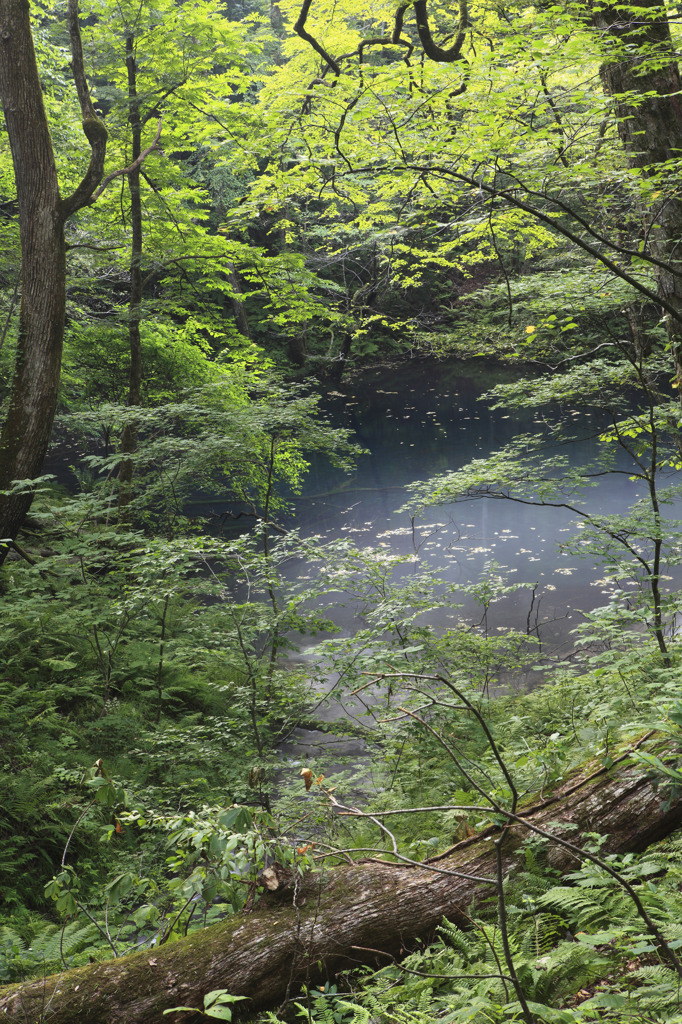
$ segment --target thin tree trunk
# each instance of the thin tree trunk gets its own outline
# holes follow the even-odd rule
[[[242,297],[242,290],[240,281],[233,265],[229,264],[228,276],[232,290],[232,303],[236,327],[240,334],[247,339],[251,339],[251,332],[247,313]]]
[[[308,876],[298,887],[290,885],[263,897],[253,911],[194,934],[177,943],[0,990],[0,1020],[37,1021],[48,1005],[50,1024],[151,1024],[187,1020],[184,1014],[162,1016],[164,1010],[176,1006],[202,1006],[204,994],[219,987],[249,998],[248,1011],[274,1004],[300,984],[362,962],[373,963],[375,949],[398,955],[418,937],[428,937],[444,915],[461,927],[468,927],[467,909],[473,901],[496,893],[497,867],[493,830],[460,842],[448,855],[430,862],[431,868],[365,862]],[[553,797],[520,814],[534,827],[565,836],[556,823],[574,823],[570,842],[580,845],[582,833],[598,831],[607,836],[602,853],[638,851],[676,829],[682,821],[682,797],[667,806],[650,780],[633,767],[600,771],[567,784]],[[531,833],[526,823],[507,828],[502,859],[505,873],[512,865],[520,843]],[[560,872],[575,869],[577,856],[559,845],[549,845],[549,865]]]
[[[129,374],[128,407],[133,409],[141,404],[142,362],[140,328],[143,285],[141,264],[143,247],[143,230],[140,179],[140,170],[139,166],[128,174],[128,180],[131,208],[131,247],[128,319],[129,351],[130,355]],[[128,90],[128,116],[132,137],[132,164],[139,160],[142,150],[142,124],[137,87],[137,75],[133,34],[128,34],[126,38],[126,59]],[[119,512],[124,516],[124,510],[133,498],[132,480],[134,469],[133,459],[124,457],[119,468]],[[123,428],[121,440],[121,451],[124,456],[134,454],[137,447],[137,429],[135,421],[131,419]]]

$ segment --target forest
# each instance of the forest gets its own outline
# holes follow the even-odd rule
[[[261,1024],[588,1024],[682,1024],[682,336],[682,9],[670,0],[415,0],[0,0],[0,1017],[16,1024],[190,1024],[213,1019]]]

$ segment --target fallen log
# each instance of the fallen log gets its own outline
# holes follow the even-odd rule
[[[445,857],[435,858],[428,867],[366,862],[326,870],[261,898],[252,912],[237,916],[173,944],[54,975],[42,980],[0,988],[0,1021],[60,1024],[165,1024],[188,1020],[188,1014],[162,1014],[174,1006],[202,1006],[205,993],[218,988],[250,998],[243,1006],[252,1011],[278,1002],[299,984],[354,964],[372,962],[372,949],[398,955],[418,937],[428,936],[444,915],[463,928],[469,924],[466,912],[473,899],[491,895],[496,877],[496,854],[492,829],[458,843]],[[550,798],[518,813],[521,820],[508,827],[503,856],[505,872],[513,865],[515,852],[529,833],[529,825],[559,835],[557,823],[572,824],[571,843],[580,845],[582,833],[596,831],[608,837],[601,853],[639,851],[682,825],[682,797],[668,806],[640,768],[621,766],[599,770],[566,784]],[[563,872],[576,866],[576,854],[552,842],[547,850],[551,866]]]

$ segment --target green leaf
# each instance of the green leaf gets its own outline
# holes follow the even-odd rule
[[[232,1019],[232,1010],[226,1006],[216,1005],[204,1011],[206,1016],[213,1018],[231,1021]]]

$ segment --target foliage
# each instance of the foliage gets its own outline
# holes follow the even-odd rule
[[[65,967],[78,966],[87,963],[98,943],[99,935],[96,925],[73,920],[62,927],[52,923],[32,928],[29,942],[21,933],[6,925],[0,927],[0,979],[4,983],[29,976],[54,973]]]
[[[671,362],[656,301],[656,230],[642,212],[676,203],[678,160],[641,175],[615,143],[618,121],[599,84],[605,53],[581,6],[470,5],[465,24],[448,5],[428,4],[435,39],[461,39],[457,60],[427,60],[410,4],[399,41],[387,35],[396,4],[317,0],[308,11],[309,38],[286,31],[301,13],[301,2],[115,4],[94,0],[82,9],[86,62],[109,138],[107,173],[130,170],[135,115],[146,147],[160,128],[163,150],[149,154],[140,176],[143,246],[131,241],[132,201],[122,173],[68,225],[68,306],[57,442],[70,444],[74,467],[66,488],[41,486],[26,533],[1,571],[0,981],[37,974],[171,940],[252,905],[273,865],[297,878],[343,849],[421,862],[482,827],[499,828],[522,794],[545,793],[591,759],[608,770],[627,743],[656,728],[679,750],[678,591],[669,576],[680,558],[679,522],[666,514],[679,499],[679,408],[670,395]],[[583,616],[571,662],[549,665],[532,630],[490,629],[490,606],[536,585],[511,583],[493,561],[477,579],[449,587],[417,548],[410,557],[288,530],[291,506],[314,456],[346,472],[359,449],[320,413],[320,388],[291,380],[292,370],[338,381],[353,360],[451,353],[533,361],[533,376],[498,385],[484,398],[493,408],[547,409],[545,435],[518,435],[501,450],[412,487],[411,522],[427,507],[476,498],[563,507],[576,517],[576,531],[565,547],[598,561],[610,603]],[[625,1020],[679,1019],[679,985],[670,954],[682,947],[679,838],[639,857],[600,858],[597,834],[580,867],[560,882],[547,866],[544,838],[529,837],[518,869],[491,903],[471,908],[467,935],[445,921],[435,942],[382,969],[305,991],[285,1012],[318,1024]],[[76,96],[69,74],[62,10],[42,3],[35,8],[35,43],[65,193],[86,170]],[[15,191],[4,148],[0,165],[0,371],[3,389],[11,378],[19,303]],[[335,727],[365,742],[362,764],[328,769],[329,753],[283,768],[281,746],[300,723],[310,724],[326,699],[351,720]],[[631,478],[634,498],[619,515],[606,516],[590,503],[590,487],[611,471]],[[631,756],[655,774],[667,798],[680,790],[679,756],[651,747]],[[591,465],[574,465],[567,422],[579,408],[579,429],[596,437]],[[189,1012],[229,1021],[236,997],[219,988]],[[545,686],[530,695],[506,690],[508,679],[540,659]],[[130,397],[130,325],[138,317],[142,363],[139,403]],[[328,810],[360,792],[363,809],[350,828]],[[351,637],[336,634],[335,608],[350,605],[361,626]],[[301,636],[320,640],[306,668],[288,660]],[[121,503],[121,454],[134,468],[134,491]],[[669,54],[639,52],[640,73],[667,65]],[[143,295],[134,310],[129,285],[140,269]],[[459,613],[463,597],[476,601],[475,621]],[[447,631],[432,625],[441,610],[452,618]],[[134,452],[122,443],[134,427]]]
[[[230,995],[227,989],[220,989],[208,992],[204,998],[204,1004],[202,1009],[187,1007],[175,1007],[165,1010],[164,1014],[184,1011],[214,1019],[232,1020],[231,1005],[248,997]]]
[[[183,394],[178,401],[132,411],[121,405],[101,404],[94,410],[61,420],[82,444],[116,436],[134,419],[138,437],[137,448],[131,459],[135,466],[136,494],[130,504],[137,521],[171,538],[193,527],[189,512],[193,505],[211,504],[220,495],[224,518],[274,521],[288,506],[283,492],[298,493],[312,453],[328,457],[338,468],[348,471],[354,456],[362,451],[350,441],[347,430],[331,427],[317,412],[319,398],[302,385],[286,384],[269,367],[237,359],[224,368],[214,366],[211,384]],[[121,453],[116,448],[84,457],[81,472],[83,491],[92,492],[109,519],[118,495],[117,471]]]

